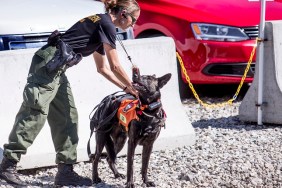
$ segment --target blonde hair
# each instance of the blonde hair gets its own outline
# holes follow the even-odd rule
[[[122,10],[126,10],[128,13],[132,13],[140,10],[140,8],[138,4],[135,0],[102,0],[103,3],[104,1],[105,7],[107,12],[110,12],[115,14]]]

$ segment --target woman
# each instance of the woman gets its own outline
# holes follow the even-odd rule
[[[16,169],[16,164],[20,161],[21,155],[26,153],[27,149],[33,142],[47,119],[50,126],[53,141],[56,152],[56,162],[58,165],[58,171],[55,178],[55,185],[66,186],[90,186],[92,183],[91,179],[79,176],[73,169],[73,165],[76,161],[77,157],[77,153],[76,149],[78,142],[78,136],[77,132],[78,122],[78,117],[77,110],[75,106],[71,89],[66,76],[64,72],[66,67],[73,66],[67,63],[50,70],[48,64],[64,59],[61,56],[73,54],[85,56],[93,55],[97,67],[97,71],[114,84],[126,92],[138,96],[138,94],[131,84],[131,81],[121,66],[117,55],[116,46],[116,27],[123,29],[133,27],[140,14],[140,8],[135,0],[118,0],[116,1],[104,1],[107,13],[93,15],[80,20],[76,23],[65,33],[58,37],[51,37],[48,44],[37,51],[33,57],[28,76],[27,83],[24,89],[23,96],[24,100],[16,117],[14,125],[9,137],[9,143],[5,144],[3,154],[4,157],[0,166],[0,177],[10,183],[16,185],[26,185],[20,179]],[[71,53],[62,53],[61,46],[69,46],[73,49]],[[107,57],[109,65],[105,62]]]

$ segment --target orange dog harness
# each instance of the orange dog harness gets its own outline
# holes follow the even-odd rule
[[[117,116],[119,120],[119,123],[123,125],[125,127],[126,131],[128,131],[128,127],[129,123],[133,120],[139,120],[137,113],[141,115],[143,110],[147,107],[143,105],[140,108],[139,104],[139,100],[136,99],[136,100],[127,99],[122,101],[118,109]],[[140,109],[141,110],[136,110],[136,108]]]

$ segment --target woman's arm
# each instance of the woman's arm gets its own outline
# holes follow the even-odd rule
[[[105,56],[102,55],[96,52],[93,53],[94,60],[96,64],[97,70],[97,72],[101,74],[107,79],[117,86],[118,87],[122,89],[123,89],[127,86],[121,82],[113,73],[110,69],[108,65],[106,64],[106,60]]]
[[[119,79],[127,86],[131,86],[131,81],[124,70],[119,61],[118,55],[116,49],[113,49],[109,44],[105,43],[104,44],[104,48],[107,58],[108,59],[111,70],[115,75],[118,79]]]
[[[106,57],[96,52],[94,52],[93,55],[95,62],[96,63],[97,71],[114,84],[118,87],[125,91],[125,92],[130,93],[138,97],[138,92],[133,88],[129,79],[124,70],[122,69],[123,72],[126,76],[126,78],[122,77],[121,79],[117,76],[116,75],[108,65],[106,62]]]

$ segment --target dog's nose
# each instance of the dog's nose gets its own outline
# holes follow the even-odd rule
[[[135,66],[132,70],[132,78],[133,82],[138,82],[138,81],[140,77],[140,73],[138,68],[136,67]]]

